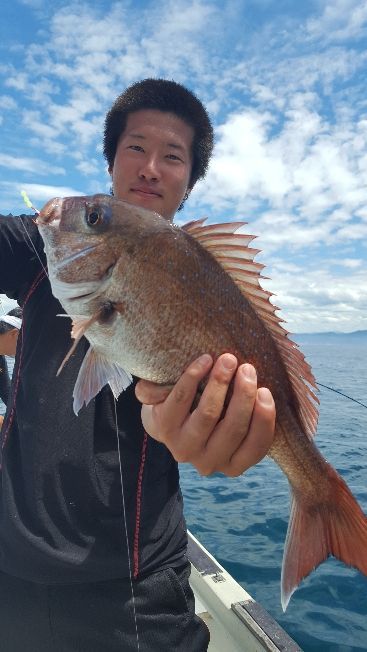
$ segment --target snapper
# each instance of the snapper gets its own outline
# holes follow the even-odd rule
[[[72,334],[76,345],[83,334],[91,344],[79,372],[73,394],[76,413],[108,383],[116,397],[132,380],[132,375],[166,385],[175,383],[189,363],[203,353],[210,353],[215,360],[223,352],[233,353],[240,363],[251,362],[257,370],[259,384],[267,386],[273,394],[277,412],[274,443],[268,453],[288,478],[291,490],[291,509],[283,559],[281,582],[282,604],[284,611],[299,582],[331,554],[367,575],[367,519],[345,482],[319,452],[314,442],[318,416],[315,379],[298,346],[289,339],[267,291],[260,284],[262,265],[253,261],[258,250],[249,246],[253,237],[236,231],[245,223],[205,224],[205,220],[194,221],[179,228],[157,214],[105,195],[96,196],[56,198],[46,204],[36,220],[44,242],[52,291],[73,321]]]

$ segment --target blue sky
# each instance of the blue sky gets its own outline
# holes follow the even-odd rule
[[[60,2],[56,0],[15,0],[0,4],[0,169],[1,213],[26,212],[19,193],[24,187],[37,207],[55,195],[108,193],[110,184],[101,150],[101,135],[105,111],[127,84],[148,76],[173,78],[194,90],[207,106],[216,128],[216,148],[209,174],[194,190],[178,220],[182,222],[205,216],[214,222],[237,219],[248,221],[247,232],[257,235],[256,246],[262,250],[257,260],[266,264],[264,285],[277,295],[275,301],[292,332],[367,329],[367,86],[367,1],[355,0],[313,0],[303,3],[292,0],[262,0],[129,2]]]

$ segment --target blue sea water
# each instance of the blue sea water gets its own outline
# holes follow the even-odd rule
[[[283,614],[280,603],[280,571],[289,510],[289,492],[286,478],[273,462],[266,459],[240,478],[230,479],[219,474],[203,479],[190,465],[180,465],[187,523],[191,531],[250,594],[265,607],[268,611],[297,642],[305,652],[361,652],[367,650],[367,578],[331,557],[306,579],[292,597],[287,612]],[[367,514],[367,409],[321,387],[319,397],[321,402],[317,444],[323,454],[345,478],[363,509]],[[322,338],[302,337],[300,344],[319,382],[333,387],[367,404],[367,338],[338,338],[326,336]],[[4,412],[0,401],[0,413]]]
[[[286,613],[282,612],[280,601],[280,577],[283,549],[289,514],[289,493],[287,480],[278,467],[267,458],[240,478],[231,479],[219,474],[203,479],[190,465],[180,465],[187,523],[191,531],[248,592],[272,615],[306,652],[361,652],[367,650],[367,577],[331,557],[302,582],[292,597]],[[346,480],[363,509],[367,514],[367,409],[321,387],[319,397],[321,402],[319,424],[316,442],[321,452]],[[300,345],[312,367],[317,380],[321,383],[331,386],[367,404],[367,338],[362,339],[328,337],[318,338],[303,336]]]

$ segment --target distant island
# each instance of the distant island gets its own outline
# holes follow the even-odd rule
[[[367,330],[356,330],[358,331],[346,332],[341,332],[329,331],[325,332],[305,333],[294,333],[290,336],[297,340],[305,341],[307,339],[317,340],[330,339],[330,338],[335,339],[351,340],[355,341],[358,340],[367,341]]]

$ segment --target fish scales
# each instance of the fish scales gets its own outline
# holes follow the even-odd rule
[[[310,368],[296,345],[292,343],[268,299],[270,294],[261,288],[259,274],[263,266],[252,261],[257,251],[248,246],[254,236],[234,233],[238,224],[205,225],[203,220],[189,224],[180,229],[156,214],[107,196],[97,195],[91,197],[55,199],[46,204],[37,220],[44,242],[53,292],[69,315],[79,315],[74,321],[73,332],[77,340],[84,333],[91,345],[81,368],[74,392],[77,407],[90,400],[104,384],[109,382],[116,396],[131,381],[131,374],[158,383],[173,384],[190,362],[203,353],[209,353],[215,358],[224,352],[234,353],[240,363],[251,362],[257,369],[259,385],[268,386],[274,396],[277,412],[274,443],[268,453],[287,475],[291,489],[291,512],[282,567],[282,604],[285,609],[293,592],[301,580],[314,568],[331,554],[367,575],[367,519],[344,481],[320,454],[313,440],[317,424],[316,398],[312,391],[315,381]]]

